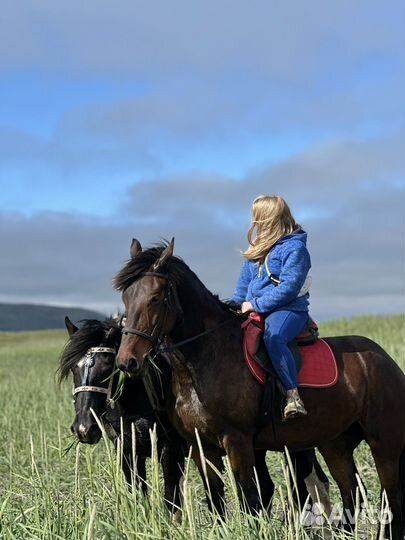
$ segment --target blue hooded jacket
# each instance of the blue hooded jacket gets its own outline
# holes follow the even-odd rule
[[[257,262],[246,260],[243,265],[236,287],[230,299],[234,302],[240,304],[245,301],[250,302],[257,313],[264,314],[283,309],[294,311],[308,312],[309,300],[309,292],[302,296],[297,297],[311,267],[310,256],[306,246],[307,234],[301,229],[296,232],[285,236],[274,245],[267,256],[267,266],[272,275],[281,281],[277,286],[271,281],[264,265],[259,266]]]

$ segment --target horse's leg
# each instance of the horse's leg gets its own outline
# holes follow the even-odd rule
[[[193,445],[191,455],[200,473],[205,489],[207,503],[210,511],[216,510],[221,517],[225,514],[224,487],[223,478],[219,476],[215,470],[207,463],[203,465],[200,452],[197,446]],[[204,457],[222,474],[224,470],[224,466],[219,448],[204,448]]]
[[[379,447],[375,447],[371,446],[371,449],[379,477],[382,490],[385,490],[392,515],[392,519],[391,523],[386,525],[384,538],[392,538],[392,540],[403,540],[405,533],[405,449],[399,457],[397,456],[388,455]],[[383,522],[382,527],[385,527]]]
[[[355,525],[353,521],[355,514],[355,507],[356,489],[358,486],[356,475],[358,472],[353,457],[354,450],[358,444],[358,440],[350,436],[343,435],[332,441],[322,444],[319,449],[325,460],[331,474],[339,488],[342,500],[344,513],[343,518],[344,530],[352,531]]]
[[[143,472],[139,470],[139,462],[138,458],[134,465],[133,460],[132,445],[125,436],[122,449],[122,461],[121,465],[124,476],[128,485],[129,490],[133,490],[134,484],[138,479],[139,474]],[[115,442],[116,451],[118,451],[118,440],[122,440],[117,438]],[[146,490],[143,491],[146,493]]]
[[[227,434],[223,438],[222,444],[227,454],[233,474],[235,478],[241,504],[246,506],[249,511],[257,512],[260,508],[259,493],[254,478],[255,455],[252,443],[250,438],[239,433],[234,433],[231,435]]]
[[[262,506],[266,510],[270,509],[271,502],[274,492],[274,484],[270,476],[267,465],[265,460],[266,454],[266,450],[255,450],[255,463],[256,471],[259,483],[260,493]]]
[[[295,475],[296,487],[293,491],[293,495],[299,508],[303,510],[309,494],[312,504],[320,502],[323,506],[325,512],[328,516],[332,511],[329,493],[329,481],[317,459],[315,449],[304,451],[290,451],[290,456]],[[292,472],[289,467],[288,471],[291,479]],[[290,485],[294,486],[293,478]]]
[[[185,451],[185,446],[180,438],[171,434],[164,447],[162,455],[162,463],[164,482],[164,487],[165,501],[171,514],[175,514],[181,508],[181,498],[182,496],[180,486],[182,476],[184,471]]]
[[[144,495],[147,495],[146,470],[146,456],[138,455],[134,464],[133,459],[132,449],[131,445],[124,445],[123,451],[122,462],[122,470],[124,474],[127,484],[128,482],[128,487],[132,492],[135,482],[139,484]]]
[[[135,480],[141,488],[143,495],[147,496],[148,489],[146,479],[146,457],[138,455],[136,459],[136,465],[134,471],[134,478]]]
[[[132,490],[133,486],[133,480],[136,480],[136,476],[138,472],[136,465],[134,466],[132,456],[132,450],[130,445],[124,445],[122,459],[122,470],[124,474],[127,483],[130,490]]]

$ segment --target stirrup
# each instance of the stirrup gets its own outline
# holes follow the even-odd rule
[[[307,412],[302,401],[300,397],[293,397],[288,399],[287,403],[284,409],[284,413],[282,419],[283,423],[289,419],[301,416],[307,415]]]

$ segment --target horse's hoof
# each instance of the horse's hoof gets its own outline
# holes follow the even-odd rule
[[[181,525],[182,519],[182,511],[183,510],[179,509],[174,512],[173,512],[171,516],[171,520],[174,525]]]

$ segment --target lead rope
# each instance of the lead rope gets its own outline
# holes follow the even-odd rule
[[[175,343],[170,346],[159,349],[159,352],[166,353],[171,352],[177,348],[200,338],[214,331],[228,323],[234,321],[234,318],[230,317],[216,326],[208,329],[200,333],[189,338],[183,340],[179,342]]]

